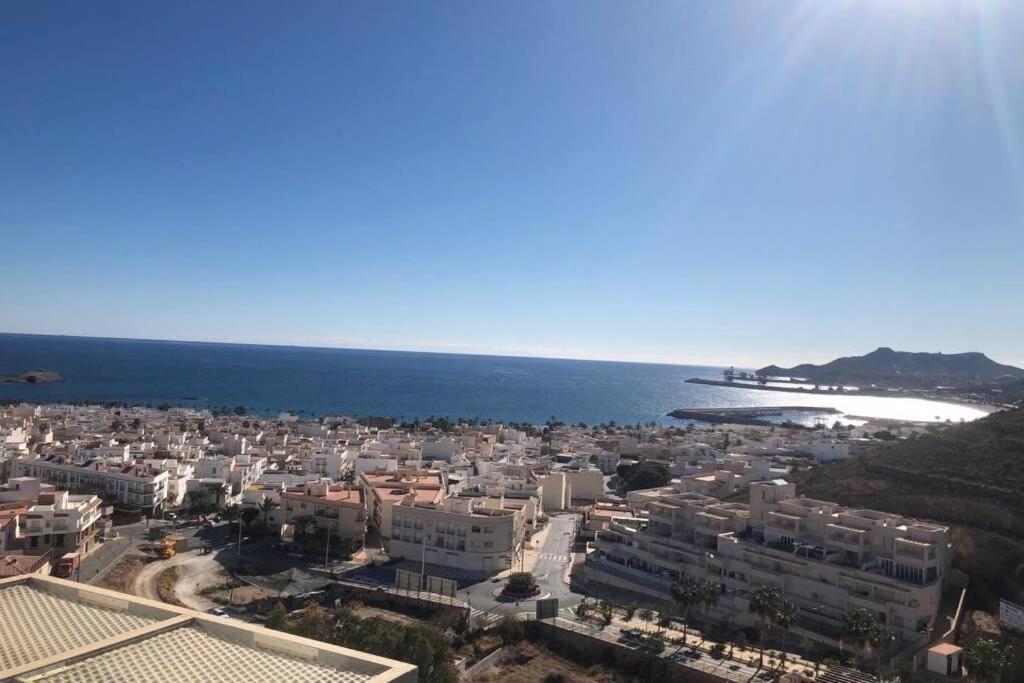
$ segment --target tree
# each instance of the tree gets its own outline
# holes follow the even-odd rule
[[[622,608],[624,618],[627,622],[632,620],[636,614],[638,609],[638,605],[634,602],[626,605]]]
[[[268,528],[268,518],[271,511],[280,505],[268,496],[265,496],[259,505],[259,508],[262,513],[264,526]]]
[[[606,626],[613,621],[614,606],[609,600],[602,600],[599,604],[599,611]]]
[[[757,617],[759,629],[759,667],[763,667],[765,646],[771,629],[776,623],[779,617],[780,609],[789,610],[782,605],[786,602],[778,588],[767,584],[759,587],[752,595],[749,602],[749,608]]]
[[[307,537],[311,528],[315,522],[314,518],[310,515],[297,515],[292,521],[294,528],[294,542],[298,544],[304,541]]]
[[[506,585],[506,590],[510,593],[518,595],[529,595],[535,590],[535,580],[531,573],[527,572],[516,572],[509,575]]]
[[[199,516],[204,516],[215,510],[215,505],[213,504],[209,490],[205,488],[201,488],[187,492],[185,496],[188,501],[190,511]]]
[[[580,619],[585,619],[588,617],[589,613],[593,606],[584,599],[583,601],[579,603],[575,609],[576,616]]]
[[[640,610],[639,617],[644,623],[648,625],[655,620],[654,612],[651,609],[645,608]]]
[[[774,621],[774,625],[782,630],[782,644],[781,663],[784,664],[787,656],[787,642],[789,629],[793,626],[797,619],[798,615],[798,609],[795,604],[783,598],[778,604]]]
[[[1013,660],[1013,648],[1009,645],[1002,645],[997,641],[983,638],[978,640],[967,649],[967,667],[971,676],[979,678],[984,681],[1000,681],[1004,671],[1012,666]]]
[[[258,509],[250,507],[243,508],[240,513],[240,518],[245,528],[248,529],[260,514]]]
[[[876,620],[872,612],[866,609],[858,608],[849,612],[846,617],[843,630],[843,640],[850,643],[861,653],[862,657],[866,660],[870,653],[882,648],[891,638],[889,631]]]
[[[275,606],[271,611],[265,623],[265,627],[276,630],[285,630],[287,626],[287,616],[284,606],[281,602],[277,602]]]
[[[668,469],[663,463],[645,462],[637,465],[622,465],[616,470],[620,479],[622,489],[626,491],[653,488],[666,485],[670,480]]]
[[[685,643],[687,636],[688,628],[694,608],[699,606],[705,609],[711,605],[717,603],[718,595],[718,587],[712,582],[705,580],[698,580],[688,575],[683,575],[680,580],[674,583],[671,590],[673,599],[683,619],[683,637]]]
[[[229,522],[229,530],[234,527],[234,522],[239,519],[240,511],[238,504],[232,504],[225,507],[221,514],[221,518]]]
[[[660,630],[671,626],[673,614],[671,604],[664,604],[658,614],[657,624]]]
[[[331,643],[414,664],[418,667],[418,680],[424,683],[456,683],[458,675],[453,665],[453,656],[449,643],[441,633],[427,626],[416,624],[400,624],[376,618],[362,619],[346,610],[339,610],[335,624],[326,640]]]

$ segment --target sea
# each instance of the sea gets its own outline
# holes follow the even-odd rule
[[[0,383],[0,400],[18,399],[39,403],[70,402],[119,402],[142,405],[211,408],[243,406],[251,413],[270,418],[286,411],[308,419],[324,416],[389,416],[402,421],[441,417],[541,424],[552,418],[570,424],[684,424],[666,414],[675,409],[763,406],[807,406],[807,411],[785,417],[810,425],[816,420],[859,422],[866,417],[921,421],[968,421],[985,415],[982,411],[966,406],[910,398],[797,394],[685,383],[691,377],[721,379],[720,367],[368,350],[10,334],[0,333],[0,375],[14,375],[30,369],[54,370],[65,380],[48,384]],[[822,415],[823,407],[838,409],[840,415]]]

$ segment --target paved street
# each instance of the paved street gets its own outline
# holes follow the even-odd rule
[[[581,595],[573,594],[563,577],[571,557],[571,546],[574,529],[578,516],[573,513],[551,517],[549,521],[550,528],[543,546],[539,549],[538,558],[532,572],[541,590],[541,595],[558,598],[561,606],[573,606],[583,599]],[[503,586],[504,580],[488,580],[467,587],[458,593],[459,598],[470,603],[477,623],[493,623],[503,617],[534,610],[534,599],[517,602],[500,602],[493,594]]]

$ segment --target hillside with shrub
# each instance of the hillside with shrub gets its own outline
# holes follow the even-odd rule
[[[1024,409],[999,412],[968,424],[952,426],[935,434],[923,435],[857,458],[812,469],[799,475],[797,482],[801,494],[858,507],[866,507],[940,521],[951,526],[955,564],[972,576],[971,596],[976,605],[993,610],[1000,596],[1024,600]]]

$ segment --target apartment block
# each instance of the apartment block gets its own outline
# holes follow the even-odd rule
[[[93,549],[95,536],[100,526],[103,510],[100,497],[90,494],[76,495],[44,485],[39,479],[21,477],[12,479],[0,489],[0,507],[11,509],[17,506],[17,543],[31,554],[40,554],[51,548],[60,553],[71,552],[86,553]]]
[[[51,484],[57,488],[75,492],[95,493],[108,500],[134,509],[138,509],[150,515],[157,514],[163,509],[168,492],[168,471],[161,472],[144,465],[133,464],[113,465],[98,461],[88,461],[84,463],[76,463],[56,454],[45,457],[20,457],[15,460],[15,476],[34,477]]]
[[[727,503],[702,494],[653,491],[632,500],[647,512],[646,520],[614,520],[597,536],[596,551],[587,559],[587,579],[653,597],[667,597],[672,583],[683,574],[712,581],[721,587],[721,598],[711,614],[739,625],[750,623],[749,597],[760,585],[776,585],[801,611],[794,632],[836,646],[846,614],[856,608],[868,609],[903,642],[924,642],[934,628],[951,559],[947,527],[874,510],[845,508],[834,503],[798,497],[794,485],[783,480],[751,483],[749,504]]]
[[[343,538],[364,537],[366,520],[363,491],[359,487],[337,486],[325,481],[308,483],[302,486],[287,489],[280,494],[281,510],[281,517],[286,524],[294,524],[299,517],[307,516],[311,517],[315,526]]]
[[[368,512],[368,526],[376,530],[387,549],[392,533],[392,513],[395,505],[411,497],[418,502],[439,504],[445,496],[445,482],[440,472],[405,468],[399,468],[394,472],[382,471],[360,473],[358,481],[363,490]]]
[[[450,497],[439,503],[420,502],[410,497],[394,508],[390,549],[391,556],[459,569],[475,574],[489,576],[511,567],[519,557],[524,537],[524,514],[522,509],[495,509],[485,507],[472,498]]]

